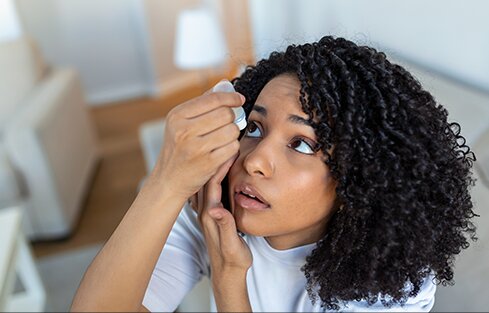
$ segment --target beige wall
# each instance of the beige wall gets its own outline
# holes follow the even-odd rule
[[[200,0],[163,1],[159,0],[144,0],[144,8],[146,15],[149,36],[148,42],[154,70],[154,74],[157,85],[158,93],[163,94],[170,93],[192,83],[199,83],[202,77],[198,71],[182,71],[175,67],[173,60],[173,54],[176,23],[179,12],[184,9],[199,5]],[[216,75],[224,75],[241,64],[248,64],[253,62],[254,58],[253,53],[247,0],[215,0],[222,17],[223,26],[225,30],[230,56],[229,62],[221,69],[210,73]]]

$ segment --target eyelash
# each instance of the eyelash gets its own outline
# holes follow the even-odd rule
[[[312,153],[307,153],[301,152],[297,150],[295,148],[291,148],[293,149],[297,152],[301,154],[308,155],[314,155],[317,151],[317,145],[312,145],[307,141],[305,139],[298,137],[300,138],[295,138],[304,143],[311,149]],[[244,137],[251,138],[258,138],[256,137],[252,137],[248,136],[249,131],[251,126],[255,126],[258,129],[260,129],[257,122],[249,120],[248,123],[249,125],[246,127]]]

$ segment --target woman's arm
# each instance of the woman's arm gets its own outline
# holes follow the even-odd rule
[[[155,184],[150,179],[145,185],[111,237],[89,267],[85,275],[74,299],[71,310],[76,311],[137,311],[140,307],[153,270],[171,229],[183,205],[185,200],[174,196],[169,191],[154,188]]]
[[[233,272],[220,273],[212,278],[212,283],[216,304],[218,312],[252,312],[252,311],[247,290],[246,277],[246,271],[235,271]]]
[[[198,97],[176,107],[167,114],[163,148],[156,165],[142,189],[115,231],[89,267],[83,278],[72,305],[71,311],[140,311],[143,298],[155,266],[172,228],[185,202],[191,196],[199,190],[216,172],[219,167],[237,153],[239,148],[239,128],[233,124],[234,114],[230,107],[241,106],[245,99],[237,93],[215,93]]]

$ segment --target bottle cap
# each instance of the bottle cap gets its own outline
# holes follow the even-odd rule
[[[233,107],[234,115],[235,113],[235,118],[234,123],[238,126],[240,130],[242,130],[247,126],[246,115],[244,109],[241,107]],[[222,80],[213,87],[212,92],[235,92],[235,90],[231,82],[230,82],[226,80]]]

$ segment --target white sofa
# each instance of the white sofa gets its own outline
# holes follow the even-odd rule
[[[69,235],[76,223],[84,196],[98,157],[93,126],[89,118],[78,74],[74,70],[67,68],[51,68],[45,62],[35,43],[26,36],[17,40],[0,43],[0,208],[16,205],[20,205],[25,209],[24,228],[26,234],[32,239],[57,239]]]
[[[477,159],[474,168],[474,175],[477,180],[476,184],[471,193],[476,213],[480,214],[480,218],[475,219],[479,240],[458,256],[455,271],[455,285],[450,287],[439,286],[437,291],[435,305],[432,311],[485,311],[489,306],[489,252],[489,214],[486,213],[489,206],[489,94],[476,90],[427,70],[401,60],[394,60],[395,63],[399,63],[409,70],[436,99],[440,103],[449,111],[449,122],[458,122],[461,126],[461,134],[466,138],[468,146],[475,152]],[[162,143],[164,128],[164,119],[147,122],[140,128],[140,140],[148,172],[152,169],[157,159]],[[180,312],[209,310],[209,281],[204,278],[184,300],[179,308]]]

